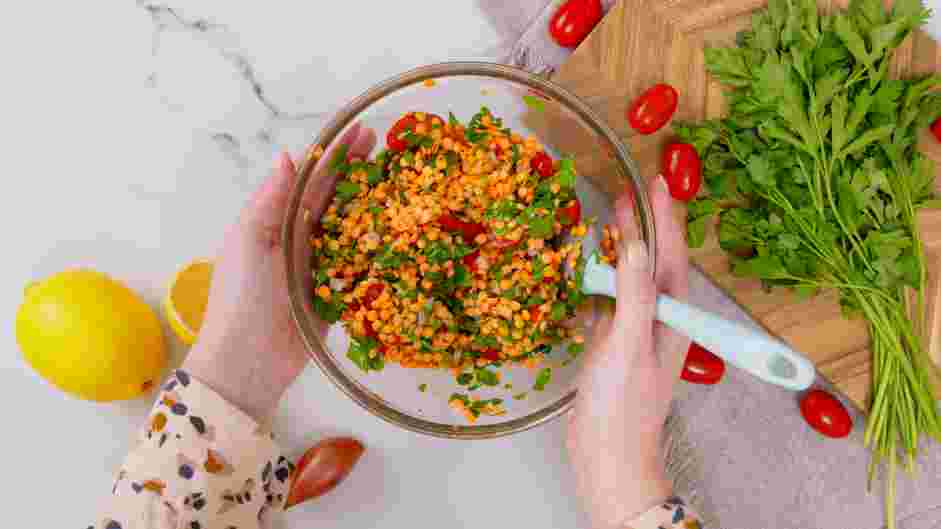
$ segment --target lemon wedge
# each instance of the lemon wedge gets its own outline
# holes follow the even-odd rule
[[[192,345],[195,341],[202,324],[208,302],[213,266],[213,262],[206,260],[197,260],[187,264],[177,272],[169,288],[164,301],[164,309],[166,317],[171,327],[180,340],[188,345]]]

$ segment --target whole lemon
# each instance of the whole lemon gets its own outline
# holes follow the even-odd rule
[[[167,362],[167,351],[160,323],[154,311],[136,294],[123,284],[102,273],[83,269],[65,271],[28,286],[17,315],[16,332],[17,341],[26,361],[44,378],[63,391],[83,399],[102,402],[133,398],[148,390],[157,382]]]

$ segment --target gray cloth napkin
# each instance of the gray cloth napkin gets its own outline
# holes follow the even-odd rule
[[[848,440],[828,440],[809,429],[799,414],[797,394],[772,386],[732,368],[720,385],[709,387],[682,383],[667,428],[667,465],[680,493],[688,498],[702,513],[706,527],[730,529],[877,529],[883,527],[881,485],[870,494],[866,492],[868,453],[863,444],[865,418],[854,411],[855,430]],[[572,52],[552,42],[547,29],[550,17],[563,0],[521,0],[515,4],[494,0],[479,0],[480,6],[504,36],[518,38],[503,61],[539,74],[551,74]],[[941,446],[929,441],[922,456],[918,478],[901,477],[898,482],[897,510],[900,529],[941,529]],[[690,274],[691,303],[731,319],[755,325],[746,313],[696,270]],[[617,0],[602,0],[607,11]],[[831,389],[825,380],[818,379],[819,386]]]

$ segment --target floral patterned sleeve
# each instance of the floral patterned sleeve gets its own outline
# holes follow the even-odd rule
[[[626,525],[624,529],[701,529],[699,517],[686,506],[683,500],[677,497],[673,497],[666,500],[663,504],[655,506]]]
[[[112,491],[91,529],[255,529],[267,526],[269,513],[282,508],[293,466],[280,452],[271,433],[199,381],[179,369],[166,383],[151,413],[146,427],[140,432],[132,449],[118,473]]]

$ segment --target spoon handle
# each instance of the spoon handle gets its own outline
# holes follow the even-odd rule
[[[803,356],[781,342],[756,329],[734,322],[692,306],[665,295],[658,295],[655,318],[688,337],[731,364],[765,381],[796,391],[807,389],[813,383],[816,373],[813,364]],[[598,256],[594,255],[587,260],[584,283],[585,293],[616,297],[615,269],[596,260]]]

